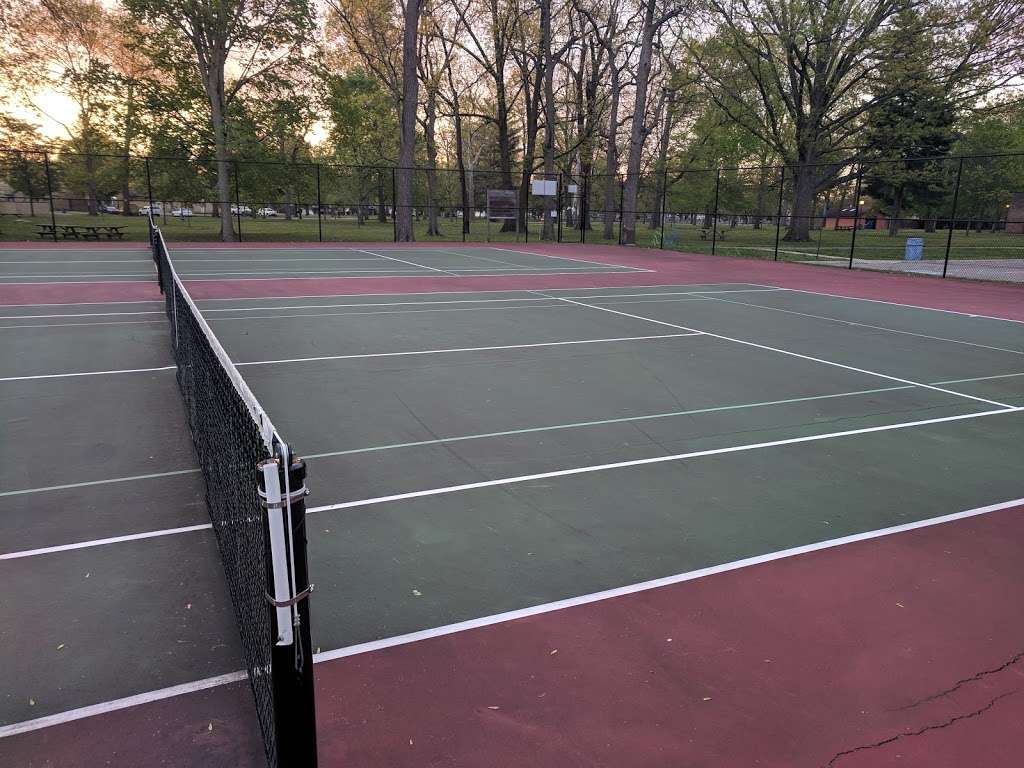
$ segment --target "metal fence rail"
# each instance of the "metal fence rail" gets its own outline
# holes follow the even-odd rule
[[[820,167],[752,166],[709,168],[657,168],[640,176],[635,206],[625,204],[625,175],[577,172],[552,174],[442,168],[411,168],[415,239],[455,242],[543,240],[557,242],[622,244],[631,221],[636,245],[689,252],[802,262],[823,266],[920,273],[938,276],[1024,282],[1024,152],[961,157],[904,158],[849,165],[834,163],[822,167],[820,187],[798,197],[801,174]],[[141,214],[153,211],[170,237],[185,240],[218,240],[225,225],[239,241],[394,241],[396,169],[391,166],[355,166],[321,162],[229,161],[228,193],[217,192],[217,165],[213,159],[111,155],[0,149],[0,241],[108,236],[107,227],[120,227],[124,239],[145,240]],[[518,220],[491,221],[486,214],[488,189],[516,190]],[[74,232],[74,223],[103,224],[101,232]]]

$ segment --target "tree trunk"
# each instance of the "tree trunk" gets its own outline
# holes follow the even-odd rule
[[[415,158],[416,122],[418,90],[417,61],[417,47],[418,25],[421,7],[420,0],[406,0],[404,15],[402,75],[402,95],[398,165],[396,172],[395,235],[396,242],[410,242],[414,240],[413,217],[413,181]]]
[[[543,79],[543,89],[545,124],[543,154],[545,179],[550,181],[555,174],[554,156],[555,122],[555,111],[553,78],[554,60],[551,50],[551,0],[541,0],[541,16],[540,25],[541,31],[540,48],[542,57],[544,74]],[[555,239],[555,213],[552,209],[552,200],[546,195],[543,199],[543,209],[542,240],[550,241]]]
[[[624,190],[621,232],[621,240],[623,244],[635,244],[636,234],[637,204],[642,154],[648,131],[646,120],[647,96],[652,63],[653,41],[655,30],[655,0],[646,0],[644,14],[640,54],[637,67],[633,117],[631,127],[629,152]]]
[[[656,169],[658,176],[656,180],[656,192],[650,226],[651,230],[658,229],[662,226],[662,217],[661,212],[667,191],[666,187],[667,175],[667,161],[668,147],[672,126],[672,96],[670,92],[666,96],[662,121],[662,129],[659,141]]]
[[[903,187],[896,188],[893,205],[893,215],[888,218],[888,236],[892,237],[896,237],[900,230],[900,218],[902,214]]]
[[[221,232],[221,239],[224,243],[237,241],[230,205],[231,196],[230,183],[231,178],[225,110],[225,87],[224,82],[225,61],[223,57],[219,58],[214,57],[215,51],[210,53],[211,59],[209,66],[204,72],[204,85],[208,98],[210,109],[210,120],[214,141],[217,175],[216,184],[217,202],[220,208]],[[201,58],[207,54],[204,41],[198,41],[195,46]]]
[[[614,239],[614,228],[616,217],[616,184],[618,177],[617,131],[618,125],[619,91],[619,70],[612,62],[611,93],[608,120],[604,188],[603,239],[608,240]]]
[[[437,102],[436,91],[430,90],[427,96],[426,113],[424,127],[427,161],[426,178],[427,184],[428,228],[426,233],[430,236],[440,236],[437,199],[437,147],[435,133],[437,114]]]
[[[790,219],[784,240],[791,242],[806,242],[810,240],[810,227],[814,212],[814,202],[817,190],[817,169],[807,161],[795,164],[793,183],[793,201]]]

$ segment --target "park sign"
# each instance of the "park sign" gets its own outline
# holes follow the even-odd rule
[[[517,194],[516,190],[494,189],[487,189],[488,219],[496,219],[513,220],[518,218],[518,209]]]

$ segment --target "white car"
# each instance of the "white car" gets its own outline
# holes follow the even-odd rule
[[[153,206],[148,205],[144,206],[139,209],[138,214],[144,216],[149,215],[158,216],[162,215],[162,207],[158,204]]]
[[[191,217],[193,213],[192,209],[188,208],[178,208],[172,210],[171,215],[174,217],[182,218]]]
[[[276,210],[270,207],[264,207],[256,210],[256,216],[261,217],[275,217],[279,214]]]
[[[242,205],[244,206],[231,206],[231,215],[251,215],[252,211],[251,207]]]

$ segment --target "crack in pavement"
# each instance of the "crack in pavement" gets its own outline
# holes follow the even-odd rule
[[[1014,690],[999,695],[992,699],[989,703],[977,710],[964,714],[955,716],[944,722],[926,726],[915,731],[903,732],[883,740],[870,744],[860,746],[839,752],[832,757],[826,765],[826,768],[832,768],[841,758],[860,751],[875,749],[884,746],[902,739],[921,735],[930,731],[947,728],[960,721],[977,717],[992,709],[999,701],[1018,692]]]
[[[982,671],[972,676],[959,680],[949,688],[915,701],[902,707],[898,707],[888,711],[904,711],[935,700],[953,693],[960,689],[963,686],[969,683],[981,680],[988,676],[1004,671],[1018,662],[1024,659],[1024,651],[1016,654],[1004,663],[996,667]]]

